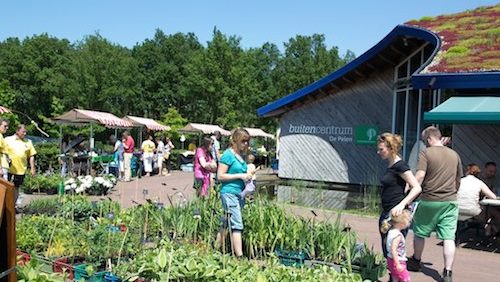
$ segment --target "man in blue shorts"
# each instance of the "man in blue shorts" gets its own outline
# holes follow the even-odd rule
[[[428,238],[432,232],[436,232],[437,238],[443,241],[443,246],[444,266],[442,281],[448,282],[452,282],[452,268],[455,252],[455,235],[457,226],[458,214],[457,193],[460,183],[460,179],[463,175],[462,163],[458,154],[451,149],[443,145],[440,131],[437,127],[429,126],[422,133],[422,140],[425,144],[427,148],[420,153],[416,174],[416,178],[421,183],[422,191],[419,203],[415,212],[413,221],[414,243],[414,253],[412,257],[408,259],[407,266],[410,271],[421,271],[421,259],[425,244],[425,238]],[[394,214],[400,213],[403,208],[417,196],[419,191],[410,191],[407,197],[391,211]]]

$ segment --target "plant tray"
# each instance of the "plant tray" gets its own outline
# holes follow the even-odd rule
[[[72,256],[65,256],[67,257],[62,257],[55,260],[52,268],[53,272],[60,273],[65,273],[67,274],[67,278],[72,280],[74,277],[74,265],[76,264],[80,264],[84,261],[84,257]]]
[[[106,273],[105,271],[97,272],[90,276],[86,270],[87,264],[80,264],[75,266],[74,267],[74,281],[79,281],[82,279],[86,280],[84,281],[97,282],[104,282],[106,278],[104,278]]]
[[[122,280],[117,276],[116,276],[113,274],[108,272],[108,273],[105,274],[104,279],[107,282],[119,282]]]
[[[53,262],[50,258],[44,257],[40,255],[34,254],[32,254],[30,260],[36,260],[38,263],[40,267],[39,270],[45,273],[52,273],[52,270]]]
[[[305,266],[310,267],[321,266],[325,265],[330,267],[337,271],[337,272],[341,272],[342,266],[338,264],[323,261],[315,260],[305,260]]]
[[[29,262],[31,258],[30,254],[27,253],[20,250],[16,250],[17,262],[18,265],[24,265]]]
[[[280,249],[276,249],[275,252],[279,259],[280,263],[286,266],[294,266],[299,267],[304,265],[305,260],[309,258],[308,254],[306,252],[300,251],[289,251]]]

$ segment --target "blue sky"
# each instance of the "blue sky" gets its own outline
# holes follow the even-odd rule
[[[325,34],[327,47],[338,46],[342,54],[349,49],[360,55],[375,44],[398,24],[425,16],[430,16],[458,12],[481,6],[495,4],[499,1],[473,0],[386,0],[364,0],[333,1],[308,0],[304,1],[264,0],[231,1],[227,0],[197,1],[172,1],[89,0],[81,1],[59,0],[32,1],[24,0],[10,0],[2,2],[0,16],[0,40],[10,37],[22,38],[45,32],[59,38],[66,38],[73,42],[80,40],[86,35],[98,32],[107,39],[123,46],[131,47],[147,38],[151,38],[158,27],[168,34],[179,32],[194,32],[202,44],[210,40],[214,26],[227,35],[236,35],[241,37],[241,45],[246,48],[260,46],[266,42],[276,43],[283,50],[283,42],[296,35]]]

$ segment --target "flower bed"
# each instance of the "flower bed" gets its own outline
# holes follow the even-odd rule
[[[113,188],[117,181],[116,177],[112,175],[99,176],[94,177],[90,175],[74,177],[67,179],[64,183],[64,187],[65,191],[70,192],[74,192],[78,194],[84,193],[84,192],[90,195],[106,195],[109,190]]]
[[[135,259],[160,256],[159,249],[164,248],[172,256],[177,256],[177,252],[200,252],[195,255],[203,258],[212,253],[216,262],[225,265],[230,262],[240,266],[241,261],[226,261],[226,256],[213,249],[222,214],[220,203],[216,198],[205,201],[197,200],[187,203],[183,207],[165,208],[158,204],[150,203],[124,210],[119,209],[114,202],[108,201],[92,203],[84,196],[70,195],[58,198],[59,210],[53,215],[24,216],[17,225],[18,245],[22,250],[39,253],[51,259],[63,256],[83,256],[87,265],[102,265],[111,260],[114,269],[121,269],[120,277],[131,275],[140,269]],[[375,254],[364,245],[356,244],[356,234],[343,226],[340,222],[340,217],[333,223],[318,222],[287,215],[281,208],[272,202],[257,199],[244,208],[245,232],[243,239],[244,254],[250,259],[257,259],[274,265],[277,260],[275,252],[277,250],[284,254],[301,254],[300,265],[307,259],[340,265],[346,273],[359,272],[363,278],[375,279],[382,276],[385,271],[383,256]],[[200,282],[212,277],[211,271],[219,273],[217,277],[231,279],[225,268],[212,269],[206,265],[204,260],[194,261],[194,269],[186,270],[178,266],[180,273],[171,268],[168,275],[185,275],[185,277],[200,277]],[[141,276],[162,276],[167,269],[163,267],[161,270],[142,269]],[[251,264],[244,267],[234,266],[233,272],[247,267],[261,273],[262,268]],[[282,268],[272,266],[273,271],[280,272]],[[302,271],[297,270],[296,276],[306,275]],[[135,267],[130,265],[130,258],[134,258]],[[224,252],[231,253],[228,243]],[[152,251],[150,247],[161,246]],[[192,264],[190,260],[182,262]]]

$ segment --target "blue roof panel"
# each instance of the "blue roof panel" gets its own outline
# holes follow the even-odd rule
[[[260,117],[268,116],[272,116],[273,112],[306,96],[336,80],[341,78],[348,73],[354,70],[367,61],[375,56],[382,51],[398,37],[403,36],[417,37],[429,42],[436,47],[440,47],[440,39],[433,33],[427,30],[412,26],[402,25],[398,25],[376,45],[343,67],[321,79],[293,93],[279,99],[256,110]]]

